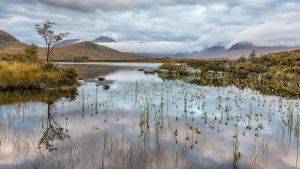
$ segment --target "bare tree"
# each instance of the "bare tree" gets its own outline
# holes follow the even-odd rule
[[[249,58],[250,60],[255,58],[256,56],[256,51],[254,50],[253,49],[249,55]]]
[[[53,30],[53,26],[56,24],[54,22],[46,21],[45,23],[41,24],[36,24],[35,27],[36,32],[44,39],[46,45],[47,55],[47,64],[49,64],[49,59],[52,55],[55,48],[58,44],[61,41],[66,37],[67,37],[69,33],[68,32],[64,33],[61,33],[55,34]]]

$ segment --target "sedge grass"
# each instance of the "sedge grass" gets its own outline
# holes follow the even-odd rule
[[[4,90],[27,89],[39,89],[54,88],[76,84],[76,73],[71,70],[56,69],[48,70],[44,70],[41,63],[35,62],[12,62],[0,61],[0,90]]]

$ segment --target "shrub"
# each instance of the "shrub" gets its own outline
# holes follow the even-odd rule
[[[90,59],[89,58],[88,56],[76,56],[78,57],[74,57],[73,60],[75,62],[86,62]]]
[[[160,66],[160,69],[166,69],[172,71],[176,71],[180,70],[180,66],[172,59],[165,59],[164,63],[162,63],[164,64]]]
[[[196,69],[200,69],[202,72],[213,71],[217,72],[218,71],[224,71],[226,70],[225,61],[221,61],[205,60],[200,60],[196,61],[194,60],[192,61],[188,61],[187,64],[192,67]]]
[[[243,56],[242,57],[238,57],[240,58],[237,60],[237,63],[244,63],[248,60]]]
[[[31,61],[37,61],[38,59],[38,46],[34,44],[32,44],[28,46],[25,48],[25,54],[26,60]]]
[[[75,81],[76,83],[77,77],[78,75],[74,69],[70,68],[71,69],[67,69],[63,71],[63,75],[60,80],[61,85],[62,84],[66,84],[71,85],[69,84],[74,84]]]
[[[44,71],[59,71],[59,68],[52,63],[44,63],[42,64],[41,65],[41,69]]]

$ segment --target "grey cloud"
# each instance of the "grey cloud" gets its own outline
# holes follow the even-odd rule
[[[118,40],[141,42],[142,41],[149,42],[149,48],[157,48],[156,46],[167,45],[158,49],[164,50],[163,48],[170,50],[176,49],[181,51],[196,50],[217,44],[231,44],[240,41],[250,41],[257,44],[272,45],[285,44],[300,45],[300,31],[299,22],[300,14],[299,10],[300,6],[300,2],[296,0],[219,0],[212,1],[208,0],[116,0],[105,1],[103,0],[32,0],[0,0],[0,28],[8,31],[21,40],[29,43],[34,42],[42,45],[42,42],[33,30],[33,24],[42,22],[46,20],[50,20],[57,23],[56,31],[61,32],[67,31],[71,33],[69,38],[79,38],[85,40],[90,40],[102,35],[110,36]],[[123,45],[127,50],[130,46]],[[132,45],[132,49],[140,44],[136,45]]]
[[[295,46],[300,45],[300,20],[299,22],[300,14],[299,10],[294,12],[288,12],[284,14],[277,14],[267,17],[263,23],[256,25],[250,26],[240,32],[232,39],[231,44],[242,41],[249,41],[253,43],[258,45],[271,46],[282,45]]]
[[[241,6],[254,7],[256,8],[272,6],[273,2],[279,0],[225,0],[227,1],[219,0],[161,0],[108,0],[110,1],[104,0],[47,0],[1,0],[2,1],[27,4],[31,3],[43,3],[47,5],[75,10],[83,12],[93,12],[96,10],[110,11],[131,10],[159,9],[167,7],[182,5],[194,5],[207,6],[212,4],[216,4],[223,3],[231,7]]]

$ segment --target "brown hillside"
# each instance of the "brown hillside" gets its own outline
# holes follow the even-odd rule
[[[54,56],[50,59],[58,61],[72,61],[76,58],[81,57],[88,57],[90,61],[115,61],[122,60],[126,61],[135,60],[145,60],[146,57],[139,56],[132,53],[121,52],[101,45],[99,45],[89,41],[81,42],[65,46],[57,47],[54,51]],[[13,54],[18,54],[23,53],[25,48],[27,44],[21,42],[13,36],[6,32],[0,30],[0,55]],[[46,58],[46,53],[45,48],[41,47],[39,49],[39,56],[42,60]]]
[[[13,42],[19,42],[15,37],[4,31],[0,30],[0,44],[4,43]]]
[[[87,57],[91,60],[100,60],[98,61],[105,60],[129,60],[142,59],[145,57],[138,56],[134,54],[130,53],[121,52],[107,47],[106,46],[98,45],[92,42],[88,41],[84,42],[81,42],[69,45],[56,48],[54,52],[54,58],[57,60],[73,60],[73,58],[78,57]],[[45,57],[45,53],[44,51],[41,55]]]
[[[21,53],[23,52],[26,45],[27,44],[25,44],[21,42],[13,36],[8,33],[4,31],[0,30],[0,54],[12,54]]]

